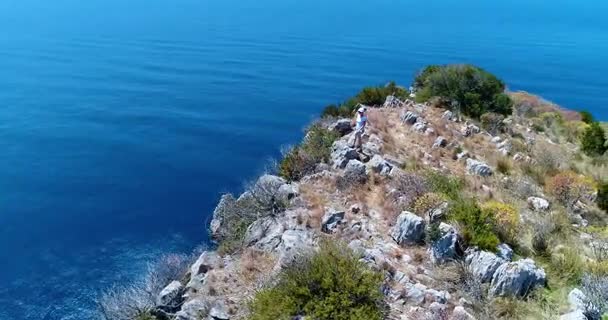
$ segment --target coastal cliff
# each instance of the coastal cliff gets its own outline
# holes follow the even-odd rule
[[[132,302],[137,294],[114,291],[101,297],[101,310],[107,319],[177,319],[181,320],[284,319],[600,319],[608,310],[608,234],[606,208],[608,169],[603,132],[598,136],[597,124],[588,114],[569,111],[524,92],[507,92],[498,80],[477,68],[448,70],[435,66],[426,69],[414,80],[413,93],[394,84],[363,90],[359,95],[341,105],[327,107],[323,117],[308,128],[304,141],[287,152],[274,173],[261,176],[240,195],[222,195],[208,229],[218,247],[173,264],[172,280],[163,276],[162,285],[148,290],[147,301]],[[472,78],[484,85],[468,86],[462,98],[441,93],[442,84],[433,82],[444,72],[475,72]],[[343,118],[363,104],[367,107],[368,123],[360,150],[353,148],[354,134],[350,118]]]

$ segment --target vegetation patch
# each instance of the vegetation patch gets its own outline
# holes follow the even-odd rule
[[[284,319],[291,319],[296,316],[306,316],[312,319],[329,319],[378,320],[383,319],[384,311],[382,303],[383,296],[380,290],[383,279],[382,274],[371,270],[349,249],[341,244],[325,242],[317,253],[307,256],[302,256],[281,272],[276,283],[273,287],[259,291],[250,304],[251,320]]]
[[[384,104],[387,96],[393,95],[401,99],[407,98],[409,94],[407,90],[401,87],[397,86],[395,82],[389,82],[386,86],[365,87],[355,96],[343,103],[330,105],[325,108],[322,113],[322,117],[351,117],[358,104],[363,104],[369,106],[378,106]]]
[[[466,243],[471,246],[476,246],[483,250],[495,252],[500,241],[494,230],[496,226],[496,219],[490,210],[482,210],[473,199],[461,199],[452,204],[449,210],[449,217],[459,223],[462,228],[460,231]]]

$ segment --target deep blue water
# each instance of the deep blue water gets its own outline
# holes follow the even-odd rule
[[[126,0],[1,0],[0,13],[0,319],[92,319],[94,294],[116,282],[131,279],[148,261],[164,252],[186,252],[206,241],[205,224],[221,191],[238,191],[244,182],[262,172],[270,159],[278,156],[281,147],[300,140],[302,128],[327,104],[345,99],[366,84],[381,84],[391,79],[407,85],[416,71],[430,63],[474,62],[503,78],[511,89],[534,92],[567,107],[590,109],[597,117],[608,120],[608,59],[608,4],[604,1],[497,1],[317,0]]]

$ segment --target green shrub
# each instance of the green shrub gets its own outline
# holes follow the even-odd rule
[[[512,113],[512,102],[509,96],[504,94],[505,86],[503,82],[493,75],[480,68],[470,65],[448,65],[442,66],[432,65],[424,69],[414,80],[414,84],[417,89],[417,100],[426,100],[434,96],[438,96],[450,100],[450,109],[456,109],[469,116],[477,118],[487,112],[494,112],[499,114],[508,115]]]
[[[579,253],[576,249],[569,247],[564,247],[551,255],[550,267],[550,271],[553,275],[553,279],[557,278],[566,283],[572,285],[576,285],[580,280],[585,269],[585,265]]]
[[[597,195],[596,202],[599,208],[606,212],[608,212],[608,182],[601,182],[599,186],[598,194]]]
[[[299,145],[289,150],[284,156],[279,165],[279,175],[290,181],[296,181],[308,174],[313,172],[318,163],[328,162],[331,152],[331,148],[334,141],[338,138],[338,134],[325,128],[319,124],[314,124],[308,129],[305,140]]]
[[[257,293],[250,305],[251,315],[249,320],[266,320],[270,319],[285,320],[291,319],[295,316],[302,315],[315,319],[327,319],[378,320],[383,319],[383,308],[382,304],[383,296],[380,290],[384,278],[381,273],[370,270],[352,251],[342,244],[324,242],[317,253],[299,258],[281,272],[275,286],[263,290]]]
[[[358,104],[362,104],[370,106],[383,105],[387,96],[394,95],[401,99],[405,99],[409,94],[409,92],[403,88],[396,85],[396,83],[391,81],[386,86],[365,87],[355,96],[338,106],[333,104],[326,107],[322,113],[322,117],[350,117],[353,115],[354,111]]]
[[[483,204],[482,207],[486,214],[492,216],[495,222],[494,231],[500,236],[501,240],[510,244],[517,244],[515,239],[519,230],[520,215],[516,208],[510,205],[496,201],[490,201]]]
[[[473,199],[462,199],[455,202],[450,208],[448,214],[450,218],[458,222],[462,228],[461,232],[464,239],[467,244],[473,246],[478,246],[481,250],[495,251],[499,241],[498,237],[494,231],[496,224],[496,219],[489,210],[482,210]]]
[[[593,122],[584,132],[581,139],[581,150],[586,154],[590,156],[601,156],[608,150],[608,146],[606,144],[606,137],[605,132],[601,125],[597,122]]]
[[[460,191],[463,186],[463,180],[457,177],[449,176],[444,175],[433,171],[428,171],[425,175],[426,183],[433,192],[436,193],[442,194],[453,200],[460,198]]]
[[[589,112],[585,110],[584,110],[580,112],[581,119],[584,123],[591,124],[594,122],[595,122],[594,116]]]

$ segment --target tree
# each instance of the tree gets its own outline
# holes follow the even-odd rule
[[[590,156],[600,156],[604,154],[608,149],[606,145],[606,138],[604,130],[598,122],[593,122],[585,131],[581,139],[581,148],[584,153]]]

